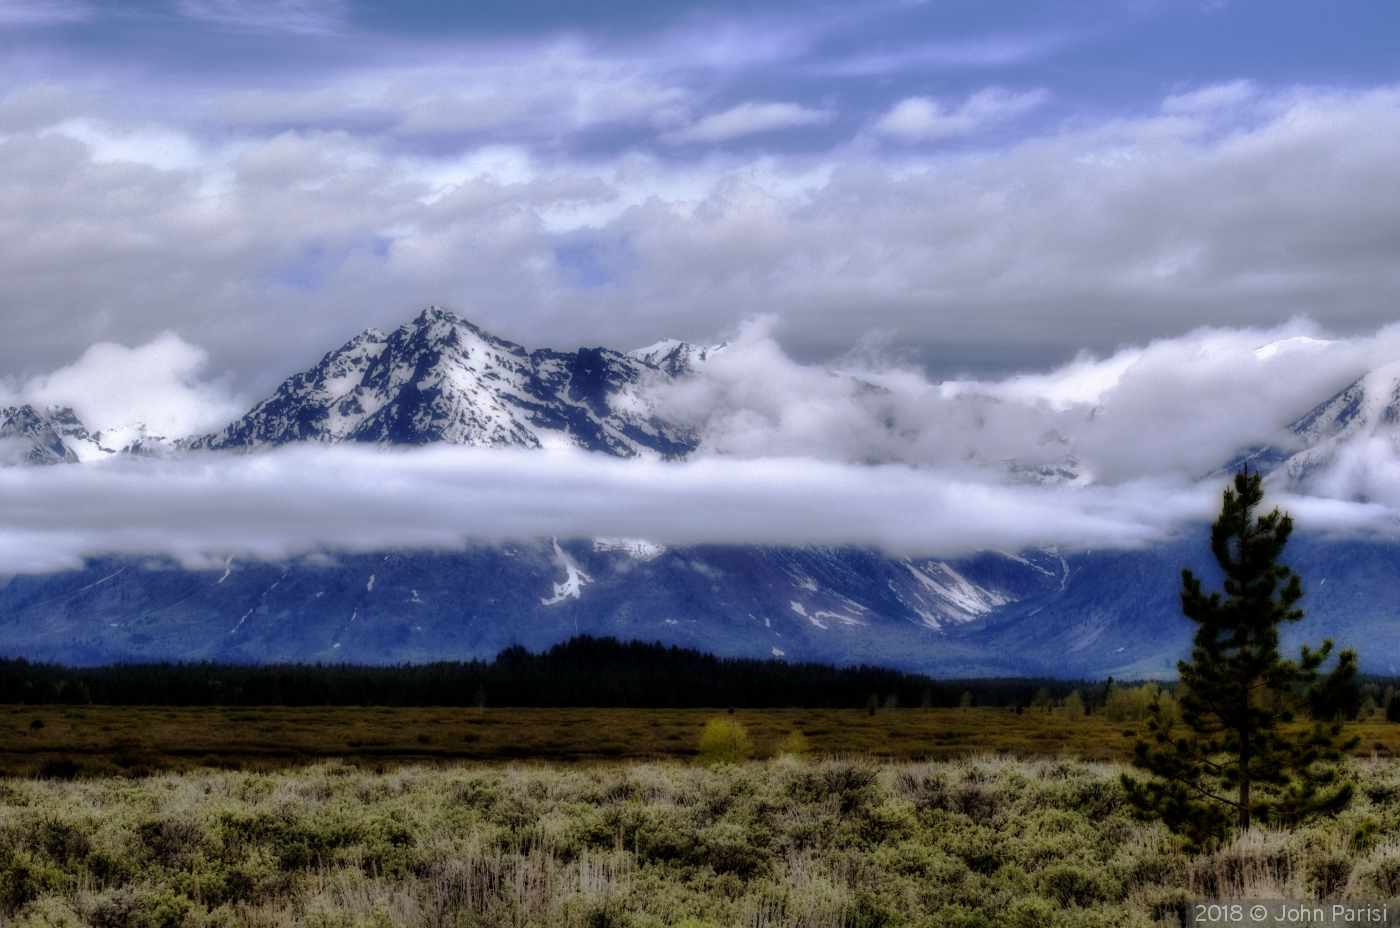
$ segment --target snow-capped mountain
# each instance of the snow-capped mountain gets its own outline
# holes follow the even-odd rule
[[[1212,561],[1203,532],[1194,537],[1139,550],[1008,555],[989,552],[955,561],[908,561],[861,549],[702,546],[668,549],[617,539],[524,542],[445,551],[333,552],[278,561],[232,560],[216,569],[192,570],[166,559],[134,556],[90,559],[80,568],[41,575],[17,575],[0,584],[0,654],[72,663],[155,660],[415,662],[486,657],[517,643],[538,651],[580,632],[695,647],[718,655],[890,666],[948,677],[1016,674],[1125,679],[1170,675],[1190,645],[1191,623],[1180,615],[1180,568],[1185,564],[1209,573]],[[1400,543],[1303,537],[1291,542],[1288,563],[1304,575],[1308,619],[1285,632],[1286,646],[1332,636],[1340,646],[1358,645],[1365,670],[1400,674],[1394,590],[1400,582]]]
[[[513,643],[540,649],[580,632],[687,645],[723,655],[888,665],[940,674],[1165,675],[1188,645],[1190,629],[1179,613],[1179,568],[1188,564],[1208,574],[1212,561],[1201,536],[1133,551],[983,553],[960,559],[915,559],[862,549],[743,545],[670,548],[637,538],[559,538],[440,551],[321,552],[277,562],[230,562],[211,572],[147,557],[94,558],[79,569],[0,579],[0,654],[82,662],[145,659],[400,661],[486,657]],[[243,417],[216,433],[170,442],[139,427],[91,433],[70,409],[0,408],[0,463],[47,464],[183,449],[241,451],[305,441],[580,448],[623,457],[683,457],[697,448],[698,437],[656,415],[653,398],[678,377],[706,376],[706,361],[721,349],[668,340],[626,354],[608,349],[530,350],[498,338],[437,307],[392,332],[366,331],[283,385]],[[1400,366],[1399,362],[1372,372],[1291,425],[1291,440],[1241,458],[1294,487],[1340,498],[1363,497],[1379,462],[1391,461],[1400,487]],[[1400,672],[1393,587],[1400,582],[1400,543],[1299,538],[1289,560],[1306,578],[1309,614],[1340,644],[1368,641],[1362,660],[1379,672]],[[1013,480],[1038,484],[1082,485],[1094,478],[1053,430],[1044,434],[1031,458],[999,461]]]
[[[696,345],[673,339],[664,339],[648,347],[628,352],[628,356],[660,369],[673,377],[694,371],[697,363],[705,361],[708,357],[724,348],[724,344],[708,347]]]
[[[1287,426],[1287,440],[1251,451],[1217,471],[1220,476],[1235,472],[1242,463],[1269,476],[1270,483],[1293,491],[1337,499],[1368,500],[1375,489],[1391,499],[1400,485],[1400,360],[1371,371]]]
[[[0,465],[18,464],[43,465],[63,463],[78,463],[99,459],[117,453],[146,453],[164,444],[165,439],[150,434],[144,426],[138,424],[123,429],[90,432],[70,407],[51,407],[41,412],[29,404],[0,408]]]
[[[274,395],[222,431],[187,442],[190,448],[211,450],[242,449],[300,441],[420,444],[438,441],[483,446],[572,446],[624,457],[643,455],[682,457],[697,446],[695,436],[656,417],[644,394],[648,379],[670,377],[686,368],[673,362],[689,357],[687,345],[674,348],[666,370],[646,359],[603,348],[585,348],[569,353],[547,349],[529,350],[485,332],[444,309],[433,307],[387,336],[371,328],[327,356],[315,367],[284,382]]]
[[[51,409],[41,413],[29,404],[0,408],[0,457],[6,463],[23,463],[41,465],[78,462],[80,457],[70,444],[90,441],[88,433],[70,408]]]
[[[143,456],[159,455],[181,446],[179,442],[157,434],[141,422],[132,423],[121,427],[90,431],[70,407],[51,407],[40,413],[30,404],[0,408],[0,467],[19,464],[36,465],[89,462],[120,454]]]
[[[1400,453],[1400,362],[1392,362],[1367,374],[1330,399],[1320,404],[1289,427],[1303,448],[1284,460],[1274,469],[1294,486],[1305,486],[1330,471],[1346,467],[1348,454],[1363,445],[1378,443],[1392,454]]]

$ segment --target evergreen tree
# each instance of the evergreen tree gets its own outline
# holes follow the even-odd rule
[[[1356,659],[1353,650],[1341,651],[1332,670],[1324,676],[1318,668],[1332,655],[1332,640],[1315,650],[1303,645],[1298,661],[1283,659],[1279,651],[1279,624],[1301,620],[1304,611],[1295,607],[1303,595],[1299,576],[1278,561],[1292,530],[1291,518],[1277,510],[1255,517],[1254,510],[1262,500],[1261,477],[1244,468],[1225,491],[1222,512],[1212,527],[1210,547],[1224,574],[1223,592],[1203,593],[1201,581],[1188,569],[1183,569],[1182,608],[1197,627],[1190,661],[1179,661],[1180,682],[1176,692],[1180,722],[1155,698],[1148,711],[1152,741],[1138,741],[1134,765],[1156,776],[1142,781],[1124,773],[1122,780],[1131,804],[1143,815],[1159,818],[1197,850],[1216,846],[1237,826],[1241,831],[1261,822],[1293,823],[1311,816],[1339,811],[1349,803],[1354,787],[1339,776],[1338,763],[1357,740],[1342,742],[1343,716],[1334,708],[1346,702],[1342,695],[1355,687]]]

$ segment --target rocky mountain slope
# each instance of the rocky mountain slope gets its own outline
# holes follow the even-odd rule
[[[644,358],[603,348],[584,348],[570,354],[548,349],[529,350],[491,335],[436,306],[388,335],[370,329],[324,357],[315,368],[287,379],[272,396],[220,432],[186,442],[191,449],[240,450],[299,441],[337,442],[348,441],[408,445],[441,441],[464,445],[541,447],[572,446],[623,457],[645,455],[677,458],[696,448],[695,436],[655,417],[644,394],[648,379],[668,378],[685,370],[688,346],[679,345]]]
[[[0,457],[4,464],[35,464],[76,463],[79,459],[74,449],[69,447],[65,440],[84,441],[88,439],[87,433],[70,408],[40,412],[27,404],[0,408],[0,450]]]
[[[870,663],[944,676],[1025,675],[1127,679],[1170,676],[1189,646],[1192,627],[1179,610],[1179,569],[1186,564],[1210,578],[1212,565],[1203,529],[1195,538],[1142,550],[1012,556],[990,553],[953,562],[908,561],[858,549],[699,546],[674,550],[598,539],[480,546],[454,551],[321,554],[275,562],[234,560],[216,570],[189,570],[162,558],[94,558],[75,571],[9,577],[0,590],[0,640],[7,655],[90,665],[125,660],[338,661],[380,663],[485,657],[515,643],[539,650],[581,632],[689,646],[720,655],[851,664]],[[1286,647],[1331,636],[1339,646],[1357,646],[1366,671],[1400,674],[1400,647],[1394,591],[1400,583],[1400,544],[1295,536],[1288,560],[1304,577],[1306,620],[1284,631]]]

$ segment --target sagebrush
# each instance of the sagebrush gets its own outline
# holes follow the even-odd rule
[[[705,767],[674,763],[582,767],[408,768],[382,775],[339,763],[268,774],[208,770],[139,779],[9,780],[0,785],[0,923],[19,925],[184,926],[636,926],[707,925],[752,928],[1143,925],[1173,923],[1187,897],[1206,895],[1394,895],[1400,891],[1400,842],[1386,838],[1400,823],[1400,764],[1357,761],[1358,801],[1338,819],[1297,831],[1259,831],[1204,858],[1187,858],[1160,825],[1136,822],[1126,813],[1116,765],[983,758],[939,763],[878,764],[870,761],[782,759]]]

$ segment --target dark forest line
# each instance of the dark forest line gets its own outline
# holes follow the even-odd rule
[[[957,707],[970,695],[972,705],[1011,707],[1064,698],[1077,690],[1087,708],[1102,706],[1110,681],[1015,678],[941,679],[874,666],[838,667],[827,664],[717,657],[697,650],[644,642],[579,636],[537,654],[515,645],[492,659],[389,666],[342,664],[125,663],[96,667],[75,667],[0,657],[0,704],[219,706],[476,706],[560,708],[774,708]],[[1383,687],[1389,680],[1368,677],[1364,682]]]
[[[1033,678],[942,680],[874,666],[840,667],[824,664],[718,657],[689,648],[581,635],[536,655],[519,646],[506,649],[493,659],[384,666],[341,664],[124,663],[97,667],[76,667],[0,658],[0,704],[378,706],[615,707],[626,708],[863,708],[869,705],[956,707],[969,692],[975,705],[1029,705],[1042,689],[1057,700],[1078,689],[1089,704],[1102,700],[1104,683]]]

